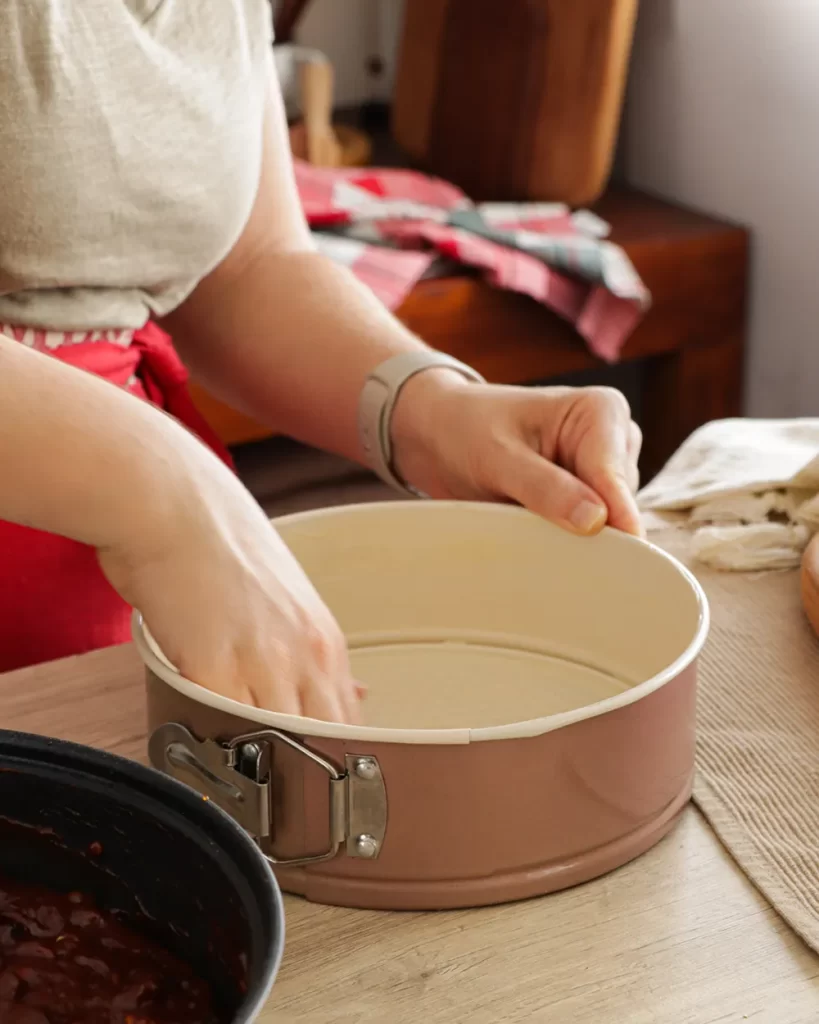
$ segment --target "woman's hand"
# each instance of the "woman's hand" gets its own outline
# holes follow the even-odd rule
[[[176,481],[159,518],[151,517],[150,527],[99,553],[100,563],[110,582],[127,602],[139,609],[162,651],[183,675],[215,692],[241,702],[284,713],[340,722],[356,721],[358,693],[351,676],[346,642],[336,621],[258,505],[228,469],[193,439],[183,445],[177,436],[177,452],[184,450],[184,462],[176,466]]]
[[[634,535],[643,534],[634,495],[638,485],[637,461],[641,444],[641,433],[631,418],[628,403],[620,392],[609,388],[527,388],[469,384],[450,370],[433,369],[417,375],[404,386],[393,411],[392,432],[396,470],[405,480],[432,497],[516,502],[577,534],[594,534],[607,524]]]
[[[95,548],[105,574],[124,599],[142,612],[153,635],[169,659],[189,678],[227,697],[277,711],[339,721],[354,720],[357,700],[345,642],[337,623],[257,504],[227,467],[178,423],[141,400],[97,378],[0,336],[0,519],[62,535]]]

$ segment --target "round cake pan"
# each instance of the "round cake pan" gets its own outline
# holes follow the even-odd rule
[[[151,760],[154,766],[192,785],[224,808],[257,839],[284,889],[318,902],[362,908],[437,909],[483,905],[540,895],[592,879],[639,856],[668,832],[689,800],[694,766],[696,661],[709,629],[706,599],[696,580],[677,561],[646,543],[608,529],[595,538],[574,537],[516,507],[444,502],[392,502],[321,510],[284,517],[275,524],[337,617],[349,641],[355,675],[368,687],[363,726],[347,726],[267,712],[225,699],[180,676],[159,650],[137,614],[134,635],[147,670]]]
[[[284,916],[281,895],[265,858],[234,821],[188,788],[134,762],[101,751],[45,737],[0,730],[0,874],[3,880],[65,892],[78,890],[93,897],[98,906],[176,955],[210,983],[218,1019],[223,1024],[253,1024],[262,1012],[278,970],[284,943]],[[14,1008],[0,998],[0,1022],[30,1020],[22,1004],[15,1018]],[[117,1012],[115,999],[111,1021],[148,1021],[138,1009],[128,1015],[128,1002]],[[49,955],[49,950],[32,950],[29,971],[36,975],[37,958]],[[31,1010],[31,1021],[47,1021],[46,1015]]]

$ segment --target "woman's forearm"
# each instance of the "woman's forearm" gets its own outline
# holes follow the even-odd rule
[[[56,533],[99,548],[116,547],[127,537],[147,534],[161,523],[171,505],[178,500],[180,452],[199,443],[176,423],[138,399],[101,380],[0,336],[0,519]]]
[[[247,414],[307,443],[354,458],[361,458],[356,426],[357,402],[368,372],[394,354],[426,347],[404,328],[350,272],[312,251],[260,254],[239,272],[204,284],[167,322],[181,354],[194,373],[211,392]]]
[[[308,443],[360,460],[361,456],[356,423],[358,398],[368,373],[391,355],[424,347],[422,342],[405,329],[351,272],[315,252],[296,189],[290,159],[287,127],[277,83],[273,78],[264,129],[264,154],[258,193],[243,234],[223,262],[199,284],[186,301],[167,318],[166,325],[186,363],[211,392],[256,419]],[[430,376],[451,377],[451,371],[436,370]]]

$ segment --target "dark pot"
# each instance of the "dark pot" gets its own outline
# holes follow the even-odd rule
[[[249,1024],[258,1017],[273,984],[283,951],[284,919],[280,892],[268,864],[254,843],[233,820],[189,788],[134,762],[81,746],[0,729],[0,874],[61,891],[80,890],[93,894],[102,908],[122,914],[133,927],[150,935],[211,983],[224,1024]]]

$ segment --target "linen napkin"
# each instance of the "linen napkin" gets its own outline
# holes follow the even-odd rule
[[[683,521],[691,532],[689,553],[699,561],[719,570],[738,571],[797,568],[808,540],[819,528],[819,418],[784,420],[732,419],[710,422],[691,435],[662,470],[637,496],[641,511],[664,515],[668,520]]]

